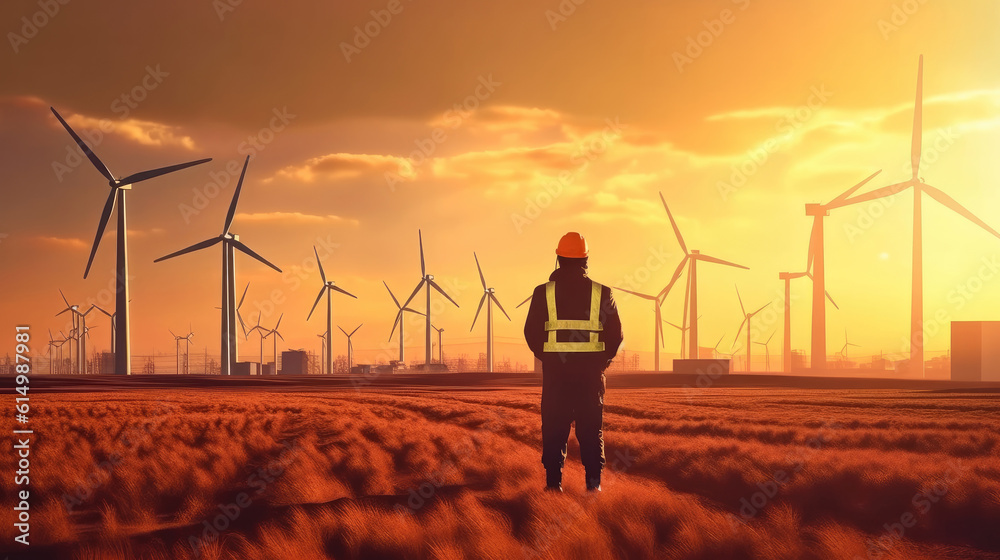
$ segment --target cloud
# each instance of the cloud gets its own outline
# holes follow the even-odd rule
[[[67,238],[51,236],[35,236],[34,241],[53,248],[76,250],[84,251],[89,247],[87,243],[78,238]]]
[[[359,220],[333,215],[315,215],[296,212],[266,212],[264,213],[238,213],[235,217],[236,221],[248,223],[273,224],[286,225],[311,224],[334,224],[355,227],[359,225]]]
[[[117,120],[101,119],[74,114],[64,118],[79,134],[81,129],[88,130],[99,130],[103,133],[115,134],[129,140],[145,146],[178,146],[193,151],[196,147],[194,140],[189,136],[179,134],[180,127],[149,121],[133,119]]]
[[[312,158],[300,165],[291,165],[280,170],[276,175],[305,183],[311,183],[321,178],[336,180],[356,177],[367,174],[374,174],[381,175],[388,172],[398,174],[408,179],[416,178],[413,167],[407,158],[388,155],[369,154],[333,153]],[[274,177],[265,180],[269,183]]]

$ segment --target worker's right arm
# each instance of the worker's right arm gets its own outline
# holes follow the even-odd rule
[[[544,284],[535,288],[530,304],[524,327],[524,335],[529,348],[538,359],[542,358],[544,343],[546,339],[546,333],[544,329],[544,324],[547,319],[548,312],[545,299]]]

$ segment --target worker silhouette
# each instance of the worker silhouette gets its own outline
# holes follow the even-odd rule
[[[561,238],[557,247],[558,267],[550,276],[549,282],[535,287],[524,327],[524,335],[530,349],[542,363],[543,375],[541,405],[542,427],[542,462],[546,470],[546,490],[561,491],[562,476],[571,424],[575,422],[575,430],[586,475],[587,491],[600,491],[601,475],[605,461],[602,423],[605,382],[604,372],[616,354],[623,339],[620,319],[610,289],[589,279],[587,273],[589,251],[586,240],[579,233],[571,232]]]

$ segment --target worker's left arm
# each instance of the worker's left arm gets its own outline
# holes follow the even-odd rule
[[[606,292],[606,297],[602,297],[601,321],[603,326],[602,336],[605,346],[605,354],[609,365],[616,355],[620,346],[623,341],[623,336],[622,327],[616,304],[613,297],[613,293],[610,287],[603,287]]]

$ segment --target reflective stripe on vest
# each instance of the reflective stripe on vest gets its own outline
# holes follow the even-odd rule
[[[583,352],[602,352],[605,348],[604,342],[598,341],[599,333],[604,329],[599,319],[602,286],[596,282],[592,282],[590,309],[590,320],[559,320],[557,314],[555,296],[555,282],[550,281],[545,286],[545,293],[548,315],[544,328],[548,333],[548,339],[543,345],[543,352],[568,352],[572,353]],[[561,342],[556,340],[558,331],[589,331],[589,342]]]

